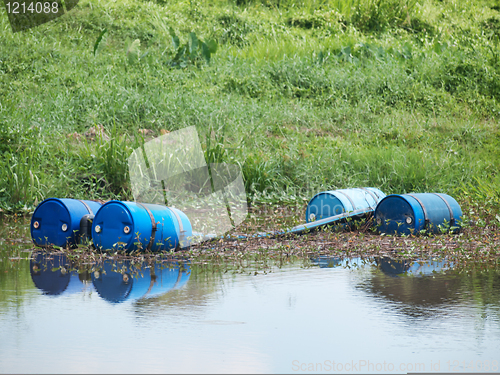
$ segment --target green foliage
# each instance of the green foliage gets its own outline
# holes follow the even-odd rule
[[[414,0],[355,0],[353,6],[354,10],[350,18],[352,23],[361,30],[366,32],[373,31],[382,31],[391,26],[398,26],[406,24],[410,27],[412,11],[418,1]]]
[[[229,158],[227,150],[224,144],[225,142],[225,129],[219,129],[216,131],[213,129],[209,129],[206,135],[205,140],[205,149],[204,153],[207,164],[229,162],[228,157]]]
[[[206,134],[206,158],[211,162],[226,161],[242,165],[247,192],[254,198],[267,201],[310,198],[317,190],[372,185],[387,192],[440,191],[494,204],[500,183],[495,175],[500,167],[498,122],[500,95],[500,79],[497,10],[478,2],[367,0],[271,0],[196,2],[134,2],[130,0],[107,3],[83,0],[68,15],[24,33],[4,33],[0,42],[0,207],[18,209],[48,196],[91,198],[130,198],[126,161],[129,153],[143,141],[138,129],[148,129],[156,135],[195,124],[200,134]],[[74,133],[81,134],[100,123],[111,138],[94,141],[67,137]],[[7,17],[0,17],[0,27],[8,31]]]
[[[320,28],[324,26],[326,22],[325,23],[325,18],[320,15],[316,14],[310,15],[306,14],[304,15],[300,15],[293,17],[289,17],[286,21],[287,25],[294,27],[297,27],[305,29]]]
[[[107,32],[107,28],[105,28],[99,35],[94,45],[93,52],[94,56],[96,56],[98,50],[100,45],[103,40],[103,38]]]
[[[126,45],[126,52],[125,50],[127,62],[130,66],[138,62],[147,56],[149,52],[147,51],[143,54],[141,56],[141,51],[140,49],[141,43],[139,39],[134,39],[136,40],[131,41],[127,38]]]
[[[113,193],[117,195],[126,195],[126,191],[128,187],[128,158],[133,149],[129,146],[130,140],[128,136],[126,135],[119,136],[116,126],[113,126],[110,139],[106,142],[101,141],[96,149],[96,153],[93,165],[94,170],[101,171],[108,185],[107,188]]]
[[[287,25],[307,29],[319,28],[324,27],[327,22],[323,16],[313,13],[317,10],[328,9],[335,9],[344,15],[345,20],[353,25],[358,29],[364,32],[380,32],[390,27],[395,27],[402,26],[412,30],[422,31],[424,29],[423,24],[429,25],[418,19],[412,22],[412,19],[417,0],[327,0],[320,1],[310,0],[296,1],[292,0],[237,0],[236,4],[240,6],[245,6],[258,3],[271,8],[285,10],[298,9],[302,9],[310,14],[295,15],[287,19]]]
[[[472,182],[462,183],[458,190],[459,190],[462,196],[464,196],[468,203],[480,208],[481,212],[486,214],[500,213],[500,191],[498,187],[500,183],[500,175],[497,174],[492,177],[481,178],[475,177]],[[500,221],[500,216],[496,214],[496,218]]]
[[[179,39],[172,28],[170,28],[170,33],[174,50],[173,56],[168,60],[167,64],[173,67],[184,68],[190,65],[199,65],[203,59],[209,64],[212,55],[217,51],[218,45],[214,40],[208,40],[206,43],[199,39],[193,31],[189,35],[189,41],[183,44],[181,44]]]
[[[219,42],[219,44],[231,44],[240,47],[245,46],[249,44],[248,35],[249,34],[257,29],[254,24],[238,16],[234,13],[222,13],[216,17],[217,24],[215,23],[213,35]]]
[[[2,188],[0,188],[0,193],[2,197],[3,204],[7,209],[12,210],[20,209],[31,202],[34,199],[41,199],[41,185],[37,173],[37,157],[39,156],[33,148],[27,148],[19,153],[4,153],[1,163],[3,166],[0,178],[2,182]]]

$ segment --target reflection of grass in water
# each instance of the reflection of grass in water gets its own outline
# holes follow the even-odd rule
[[[488,305],[498,305],[500,301],[500,264],[498,260],[485,265],[482,261],[472,261],[466,264],[455,264],[445,271],[425,275],[405,274],[400,274],[396,276],[384,273],[379,268],[372,271],[370,275],[357,286],[388,300],[404,304],[396,305],[403,313],[417,317],[429,316],[429,306],[444,306],[454,304],[458,301],[471,300],[476,305],[482,309]]]
[[[235,273],[252,276],[284,271],[288,266],[308,268],[317,266],[314,260],[323,257],[333,257],[339,260],[355,257],[357,264],[349,263],[345,266],[355,270],[366,262],[371,264],[373,256],[388,256],[396,260],[403,259],[409,262],[428,259],[438,260],[446,257],[447,261],[453,264],[453,270],[448,272],[463,274],[463,286],[461,291],[473,290],[477,292],[482,291],[474,298],[481,304],[491,303],[497,287],[497,276],[500,269],[500,238],[498,228],[487,222],[485,228],[477,227],[465,228],[462,235],[440,235],[424,237],[402,237],[380,236],[367,231],[336,232],[325,230],[307,235],[276,239],[261,239],[234,241],[214,241],[202,244],[181,252],[142,253],[106,252],[98,252],[82,246],[76,249],[64,249],[50,250],[66,256],[68,260],[68,272],[75,270],[87,274],[100,270],[103,261],[112,260],[117,262],[112,270],[122,273],[126,264],[127,274],[131,277],[141,272],[142,264],[156,264],[161,263],[161,267],[172,267],[179,261],[188,261],[192,280],[204,280],[211,283],[219,279],[222,274]],[[19,224],[11,223],[1,227],[3,240],[0,246],[0,271],[5,277],[0,278],[0,288],[21,294],[33,288],[27,266],[30,253],[22,251],[29,247],[26,243],[19,245],[11,245],[13,240],[22,236],[26,239],[27,220]],[[176,296],[159,298],[172,299],[181,298],[176,291]],[[266,229],[272,229],[276,227],[268,225]],[[283,208],[282,213],[288,212]]]
[[[310,260],[323,256],[333,256],[337,258],[361,257],[365,259],[375,256],[384,256],[396,259],[404,259],[410,262],[417,259],[441,259],[445,257],[458,272],[480,271],[490,269],[498,269],[500,265],[500,238],[497,234],[497,228],[492,226],[485,229],[477,227],[465,228],[460,235],[411,236],[403,237],[380,236],[368,231],[355,230],[348,232],[325,230],[300,236],[289,236],[275,239],[269,238],[252,238],[237,240],[224,240],[218,239],[200,244],[184,251],[151,253],[138,251],[133,253],[114,251],[101,253],[81,246],[77,249],[61,249],[74,264],[88,263],[96,264],[106,259],[121,259],[125,261],[142,261],[146,259],[153,262],[157,261],[188,260],[193,267],[193,272],[217,273],[221,272],[254,273],[264,273],[273,272],[284,265],[298,262],[304,267],[316,266]],[[267,226],[268,230],[274,228]]]
[[[28,290],[33,288],[29,271],[29,266],[26,265],[27,260],[30,256],[32,246],[29,231],[29,222],[28,218],[21,216],[14,216],[9,218],[3,217],[0,215],[0,307],[7,303],[13,303],[7,301],[15,301],[20,304],[20,300],[14,297],[21,295],[26,295]]]

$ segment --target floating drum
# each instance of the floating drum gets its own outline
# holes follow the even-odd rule
[[[37,246],[45,247],[54,245],[59,247],[74,246],[80,242],[80,223],[82,218],[86,215],[94,215],[102,205],[97,202],[85,200],[49,198],[40,203],[35,210],[32,217],[30,229],[33,242]]]
[[[109,201],[101,207],[95,216],[92,225],[92,237],[94,245],[99,249],[108,250],[114,249],[131,251],[140,250],[160,251],[187,247],[192,236],[192,227],[186,215],[177,209],[155,204],[151,204],[117,201]]]
[[[429,193],[416,193],[414,194],[390,195],[381,200],[375,211],[375,217],[380,233],[403,235],[418,234],[422,231],[433,233],[441,233],[442,229],[447,228],[453,233],[459,233],[460,227],[462,212],[460,207],[456,200],[447,194]]]
[[[355,188],[321,192],[315,195],[310,201],[306,210],[306,223],[320,220],[347,212],[366,209],[373,211],[376,207],[379,201],[386,196],[383,192],[375,188],[367,187],[369,188]]]

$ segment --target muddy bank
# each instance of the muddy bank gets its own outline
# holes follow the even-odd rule
[[[330,256],[338,258],[360,257],[364,258],[383,257],[398,258],[410,260],[435,259],[446,259],[453,262],[456,268],[462,267],[480,269],[500,267],[500,223],[494,215],[484,215],[473,221],[467,221],[460,234],[448,234],[399,237],[377,234],[369,221],[361,221],[351,230],[328,228],[302,235],[293,235],[275,238],[256,238],[250,237],[237,240],[214,240],[193,246],[186,250],[173,252],[147,253],[101,252],[86,246],[80,246],[75,249],[37,249],[29,241],[29,218],[16,218],[3,222],[1,246],[3,255],[12,262],[28,258],[33,251],[45,251],[57,254],[65,254],[72,263],[79,264],[95,264],[107,259],[143,261],[163,261],[188,260],[193,264],[207,265],[211,267],[231,269],[265,269],[301,259],[306,267],[310,264],[310,260],[319,256]],[[280,230],[300,223],[303,211],[302,207],[262,207],[251,211],[247,220],[230,235],[248,235],[258,232]]]

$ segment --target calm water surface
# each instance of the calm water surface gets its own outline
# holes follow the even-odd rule
[[[22,241],[14,242],[4,224],[0,245],[0,373],[52,372],[89,373],[198,372],[257,372],[290,373],[301,372],[350,373],[393,372],[461,372],[500,371],[500,274],[493,272],[457,274],[447,262],[394,263],[387,259],[373,259],[368,263],[355,258],[348,262],[332,258],[313,259],[311,267],[304,267],[302,262],[272,269],[267,275],[250,272],[241,274],[201,272],[195,265],[166,262],[159,264],[106,263],[97,267],[80,264],[78,272],[70,269],[68,260],[60,256],[46,258],[40,254],[20,251],[31,247]]]

